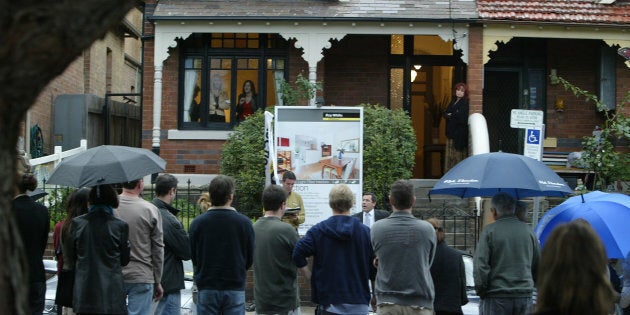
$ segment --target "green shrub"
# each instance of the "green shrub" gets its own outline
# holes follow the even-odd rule
[[[235,200],[233,204],[240,212],[252,218],[259,217],[262,213],[262,205],[261,200],[262,194],[265,184],[265,172],[264,170],[266,163],[264,151],[265,147],[264,138],[264,111],[258,111],[239,124],[234,130],[224,145],[220,165],[220,173],[226,175],[233,177],[236,181],[236,187]]]
[[[403,110],[391,110],[377,105],[363,104],[364,108],[363,147],[363,192],[372,192],[376,195],[382,208],[389,208],[388,200],[389,188],[393,182],[399,179],[408,179],[412,177],[412,172],[415,162],[416,140],[410,117]]]
[[[376,194],[381,207],[387,207],[387,198],[390,186],[395,180],[411,178],[415,160],[416,140],[409,116],[401,110],[391,110],[375,105],[363,105],[364,109],[363,176],[363,191],[369,191]],[[262,212],[261,195],[265,185],[264,132],[264,115],[262,111],[249,117],[235,129],[224,145],[222,157],[220,165],[221,173],[235,178],[237,187],[234,205],[238,210],[252,218],[258,218]]]

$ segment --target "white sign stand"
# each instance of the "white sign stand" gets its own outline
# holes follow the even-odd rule
[[[513,128],[526,129],[524,143],[524,155],[531,158],[541,161],[542,159],[543,145],[545,134],[545,126],[543,123],[543,119],[544,113],[539,110],[531,110],[513,109],[511,112],[510,126]],[[534,205],[532,221],[532,228],[534,228],[538,221],[540,209],[540,205],[541,197],[534,197]]]

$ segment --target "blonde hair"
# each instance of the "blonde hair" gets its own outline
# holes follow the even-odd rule
[[[607,273],[607,259],[604,247],[600,239],[588,222],[583,219],[579,219],[568,223],[560,225],[555,228],[546,242],[543,249],[539,266],[537,288],[538,286],[537,311],[552,311],[556,314],[586,314],[603,315],[608,314],[612,306],[615,295]]]
[[[437,218],[433,217],[425,220],[430,223],[434,228],[435,229],[438,242],[438,243],[442,243],[444,241],[445,237],[444,230],[440,223],[440,222]]]
[[[354,194],[348,186],[344,184],[334,185],[329,194],[329,205],[333,211],[339,213],[343,213],[347,212],[351,209],[354,204]]]
[[[212,205],[210,198],[209,192],[205,192],[203,193],[202,193],[197,201],[197,203],[199,206],[201,210],[201,213],[206,212]]]

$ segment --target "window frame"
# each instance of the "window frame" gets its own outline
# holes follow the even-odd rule
[[[238,96],[241,92],[242,86],[238,86],[239,72],[237,64],[238,59],[246,58],[257,59],[258,63],[256,78],[256,104],[263,104],[266,108],[267,90],[270,83],[266,81],[268,59],[283,60],[284,64],[283,75],[284,79],[288,78],[289,70],[289,42],[277,34],[258,33],[259,43],[258,48],[211,48],[212,33],[194,33],[188,39],[179,41],[180,52],[178,68],[177,125],[177,130],[184,131],[217,131],[225,133],[229,133],[238,123],[235,118],[234,111]],[[210,60],[218,58],[231,59],[229,84],[230,88],[229,95],[231,107],[231,118],[229,123],[208,121],[209,101],[211,69]],[[201,103],[200,110],[204,115],[200,122],[185,121],[186,107],[191,105],[185,103],[185,83],[186,61],[190,58],[201,58]],[[266,46],[270,44],[279,44],[280,47],[272,48]],[[180,133],[174,132],[174,138],[179,134],[183,135],[191,133]]]

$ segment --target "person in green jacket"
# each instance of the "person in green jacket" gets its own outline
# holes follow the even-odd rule
[[[516,201],[513,197],[503,192],[494,195],[491,201],[491,211],[496,221],[486,226],[482,231],[475,254],[473,274],[476,292],[480,297],[480,315],[523,314],[529,314],[532,303],[532,298],[539,258],[539,242],[529,226],[517,218],[515,214]]]

